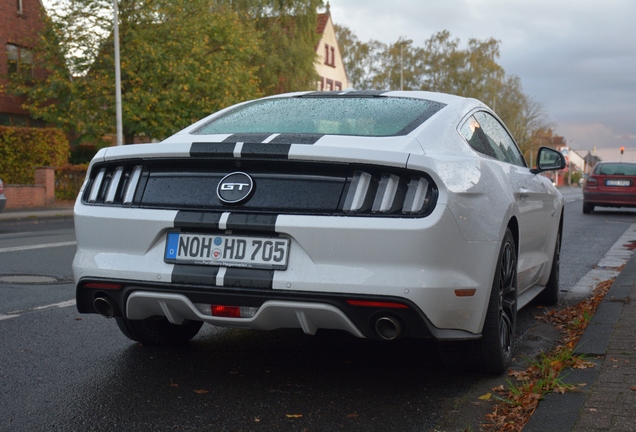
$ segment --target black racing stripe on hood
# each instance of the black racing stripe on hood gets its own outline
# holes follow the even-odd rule
[[[222,213],[197,212],[193,211],[179,211],[174,221],[174,228],[207,229],[219,230],[219,223]]]
[[[172,273],[172,283],[188,284],[203,285],[216,286],[216,279],[220,268],[215,266],[195,265],[183,265],[175,264]]]
[[[271,289],[273,286],[274,270],[248,269],[228,267],[225,274],[223,283],[223,287],[242,288]]]
[[[190,157],[207,157],[211,156],[220,157],[233,157],[234,151],[236,144],[234,143],[202,142],[193,142],[190,149]]]
[[[324,136],[324,134],[280,134],[268,143],[273,144],[277,144],[281,143],[288,144],[315,144],[318,140]]]

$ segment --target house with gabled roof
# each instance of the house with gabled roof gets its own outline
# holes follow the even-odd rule
[[[317,90],[321,91],[342,90],[346,89],[348,85],[347,77],[342,57],[337,42],[334,26],[331,18],[329,2],[327,6],[326,12],[318,15],[317,26],[317,31],[320,36],[320,39],[316,47],[316,51],[318,55],[318,60],[316,63],[316,70],[319,76],[317,84]]]

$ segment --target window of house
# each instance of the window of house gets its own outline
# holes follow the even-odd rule
[[[338,91],[342,90],[342,83],[338,81],[335,81],[334,86],[334,90],[338,90]]]
[[[335,47],[328,45],[330,44],[325,44],[325,57],[324,64],[331,66],[335,66]]]
[[[27,79],[33,78],[33,52],[29,49],[12,44],[6,44],[7,51],[8,73],[10,75],[20,74],[23,77]]]
[[[334,89],[334,84],[333,80],[329,79],[326,79],[326,83],[325,88],[326,91],[330,91]]]

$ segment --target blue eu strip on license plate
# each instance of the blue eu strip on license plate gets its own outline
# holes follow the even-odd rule
[[[165,262],[180,264],[205,265],[262,269],[274,269],[281,270],[287,267],[289,247],[290,242],[289,238],[275,237],[261,237],[222,235],[212,235],[195,233],[169,232],[166,239]]]

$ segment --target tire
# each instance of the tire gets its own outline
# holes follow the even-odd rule
[[[595,206],[592,204],[588,204],[590,203],[583,202],[583,206],[582,209],[584,214],[589,214],[593,211],[594,211]]]
[[[512,359],[515,343],[515,336],[517,316],[517,260],[515,243],[511,231],[507,229],[499,254],[497,265],[481,339],[475,341],[477,346],[477,359],[481,362],[480,371],[491,374],[500,374],[506,371]]]
[[[559,290],[560,268],[561,231],[559,231],[556,241],[550,276],[544,290],[538,295],[537,300],[541,305],[552,306],[557,304],[559,299]]]
[[[515,243],[511,231],[507,229],[499,254],[481,338],[473,341],[455,342],[440,342],[439,347],[442,360],[447,367],[463,369],[476,369],[480,372],[499,375],[506,371],[511,362],[515,345],[515,336],[517,316],[517,263]]]
[[[164,317],[152,317],[142,320],[131,320],[120,317],[116,317],[116,321],[122,333],[130,339],[138,342],[144,345],[150,345],[173,346],[185,344],[195,336],[203,325],[203,322],[186,320],[182,325],[176,325],[171,323]]]

